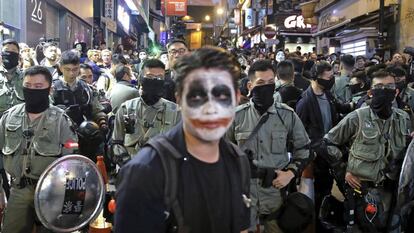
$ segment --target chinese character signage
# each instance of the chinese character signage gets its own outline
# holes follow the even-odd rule
[[[164,0],[165,3],[163,4],[166,4],[166,15],[169,16],[183,16],[187,15],[187,0]]]
[[[114,0],[105,0],[105,17],[112,19],[114,19]]]

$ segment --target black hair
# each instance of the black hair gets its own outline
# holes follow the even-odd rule
[[[312,60],[308,60],[306,61],[305,61],[303,65],[303,70],[306,71],[310,71],[314,65],[316,63]],[[300,61],[299,62],[303,63],[303,61],[301,61],[300,59],[296,59],[294,60],[298,60]]]
[[[92,71],[94,70],[92,68],[89,64],[83,63],[81,64],[80,65],[80,69],[88,69]]]
[[[365,62],[366,58],[364,56],[360,55],[358,56],[357,56],[355,60],[358,61],[358,60],[363,59]]]
[[[347,54],[341,57],[341,62],[345,65],[349,67],[353,67],[355,64],[355,60],[353,56],[349,54]]]
[[[125,74],[129,74],[130,72],[130,71],[129,67],[126,66],[122,64],[117,66],[114,72],[114,75],[116,79],[118,82],[122,80],[125,75]]]
[[[294,67],[295,72],[302,73],[304,69],[304,62],[300,59],[296,57],[292,57],[288,59],[292,62],[292,63]]]
[[[52,47],[56,47],[57,49],[57,45],[54,43],[48,42],[44,44],[43,45],[43,50],[44,52],[47,48]]]
[[[315,79],[320,77],[323,73],[327,71],[331,71],[332,69],[332,65],[325,61],[320,61],[320,62],[315,64],[312,68],[311,72],[312,74],[312,78]]]
[[[260,60],[255,62],[254,62],[249,69],[248,73],[248,77],[250,81],[254,81],[256,77],[255,76],[255,72],[258,71],[265,71],[270,70],[274,73],[275,73],[274,68],[270,60]]]
[[[160,68],[165,69],[165,64],[158,59],[147,59],[143,64],[142,69],[147,68]]]
[[[367,83],[367,75],[365,71],[358,71],[353,73],[352,73],[351,77],[354,78],[355,78],[362,82]]]
[[[187,49],[188,47],[185,41],[180,39],[174,39],[172,40],[168,43],[166,47],[167,47],[168,50],[170,46],[175,43],[179,43],[183,44]]]
[[[406,78],[407,74],[407,71],[403,68],[401,66],[395,65],[390,65],[392,66],[388,66],[386,69],[387,72],[391,73],[396,77],[401,77],[405,76]]]
[[[2,44],[3,47],[6,45],[10,44],[15,45],[18,49],[19,52],[20,50],[20,48],[18,42],[14,39],[7,39],[3,41]]]
[[[190,73],[194,70],[199,69],[216,69],[226,71],[231,75],[235,91],[238,87],[238,82],[241,73],[239,64],[235,56],[232,55],[227,51],[221,48],[209,46],[206,46],[197,50],[192,53],[179,58],[173,68],[175,72],[176,82],[176,90],[178,95],[181,95],[183,90],[185,80]]]
[[[52,76],[50,72],[46,67],[38,65],[27,68],[24,72],[24,77],[28,76],[32,76],[40,74],[44,76],[45,80],[49,83],[49,88],[51,87],[52,83]]]
[[[60,65],[65,65],[69,64],[76,65],[80,64],[80,59],[78,55],[74,52],[70,50],[67,50],[62,53],[60,61]]]
[[[301,46],[298,46],[295,48],[301,50]]]
[[[294,67],[291,61],[285,60],[287,61],[282,61],[277,64],[277,75],[279,79],[287,81],[295,79],[294,78]]]
[[[121,54],[116,53],[112,55],[112,64],[116,65],[120,64],[124,64],[124,65],[128,64],[126,58]]]
[[[386,69],[381,69],[377,71],[372,74],[372,78],[373,80],[376,79],[384,79],[390,76],[393,77],[394,77],[396,76],[392,73],[386,71]]]
[[[386,65],[382,63],[376,65],[374,65],[368,68],[367,72],[367,76],[371,79],[373,78],[373,74],[378,71],[382,69],[385,69],[386,67]]]

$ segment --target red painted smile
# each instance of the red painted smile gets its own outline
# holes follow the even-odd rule
[[[220,118],[222,119],[218,119],[210,121],[203,121],[196,119],[192,119],[190,120],[193,126],[197,128],[210,129],[215,129],[221,127],[227,127],[232,120],[232,118]]]

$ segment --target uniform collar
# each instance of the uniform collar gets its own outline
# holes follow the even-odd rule
[[[276,113],[276,109],[275,104],[276,106],[275,100],[274,103],[268,108],[266,112],[271,114],[275,114]],[[260,115],[259,111],[254,107],[254,101],[253,103],[252,99],[250,99],[250,103],[252,110],[256,112],[256,113]]]

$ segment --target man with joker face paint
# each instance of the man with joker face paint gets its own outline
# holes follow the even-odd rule
[[[160,153],[161,149],[153,144],[143,147],[133,159],[122,167],[119,176],[118,191],[116,196],[117,208],[115,219],[115,232],[168,232],[178,225],[178,232],[219,233],[233,233],[246,232],[249,225],[249,209],[250,205],[249,192],[249,182],[250,176],[248,160],[244,154],[223,137],[234,120],[236,107],[240,96],[237,86],[237,82],[240,76],[240,68],[235,57],[223,49],[212,47],[205,47],[178,59],[174,66],[177,87],[176,97],[182,113],[182,122],[164,135],[156,137],[152,141],[163,140],[164,144],[169,144],[168,153]],[[176,177],[177,195],[169,198],[177,201],[178,204],[170,208],[165,197],[165,192],[172,182],[170,177]],[[175,154],[174,167],[177,176],[169,176],[171,171],[164,167],[166,157]]]
[[[237,107],[235,119],[232,124],[227,133],[228,138],[242,147],[249,156],[251,161],[257,168],[270,174],[267,178],[260,176],[260,172],[252,172],[250,191],[252,203],[251,204],[251,225],[249,230],[254,232],[260,216],[260,224],[264,226],[266,233],[281,233],[282,231],[277,224],[274,213],[279,210],[283,203],[281,189],[287,186],[296,177],[300,177],[303,169],[307,165],[309,157],[309,145],[310,141],[303,125],[301,121],[294,111],[286,105],[281,103],[275,103],[273,98],[275,87],[275,74],[271,62],[267,60],[263,60],[255,62],[251,66],[248,75],[249,81],[247,85],[249,92],[250,102]],[[263,124],[256,130],[260,120]],[[267,180],[270,175],[270,181],[264,181]]]

